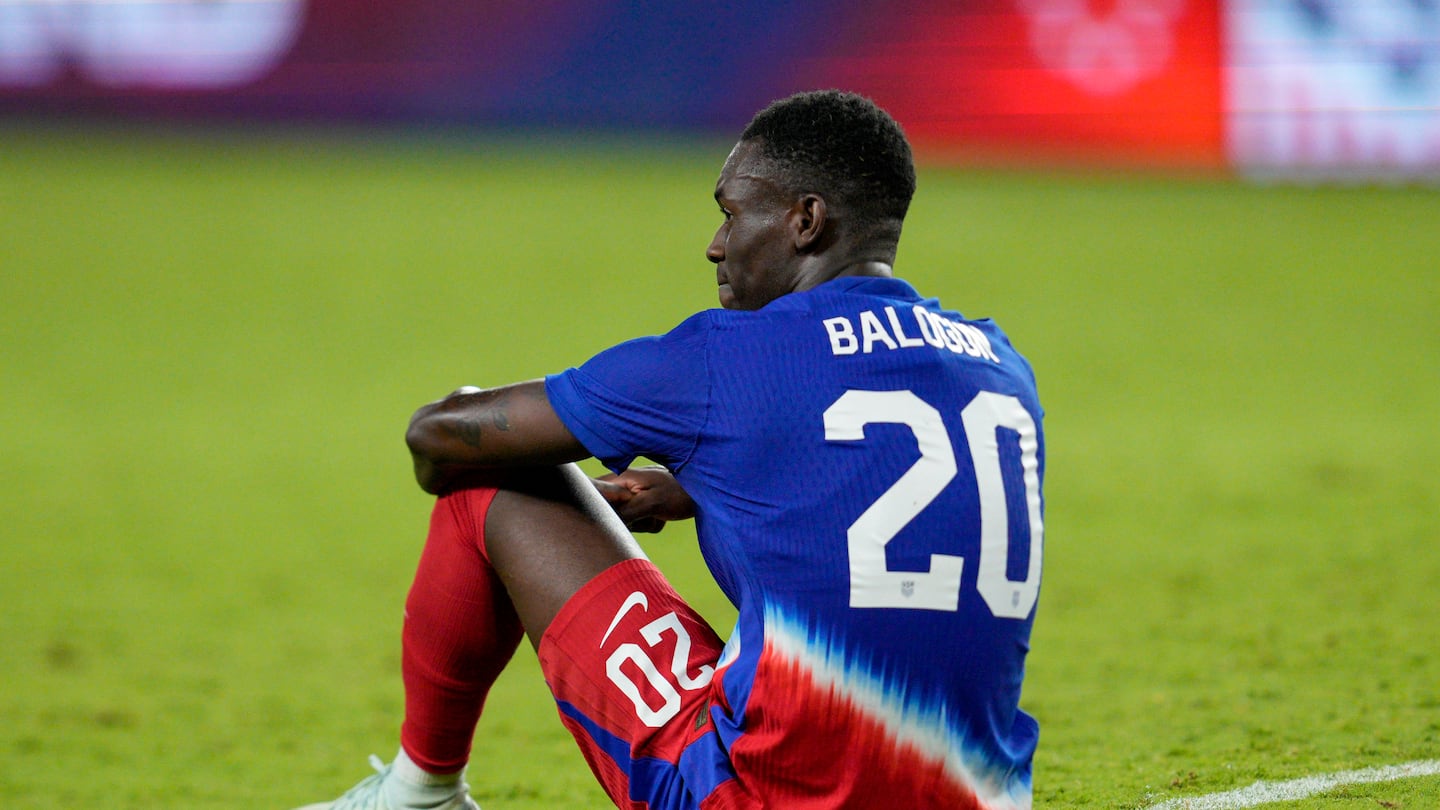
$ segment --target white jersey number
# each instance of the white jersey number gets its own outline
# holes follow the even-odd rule
[[[853,522],[847,533],[851,581],[850,606],[858,608],[901,608],[957,611],[964,558],[955,555],[931,554],[929,572],[890,571],[884,547],[935,499],[956,476],[957,465],[948,430],[940,412],[911,392],[850,390],[823,413],[827,441],[861,441],[867,424],[892,423],[908,426],[916,438],[921,457]],[[1016,397],[981,391],[960,413],[977,481],[980,507],[981,541],[977,588],[994,616],[1024,620],[1030,614],[1038,598],[1043,545],[1038,464],[1038,440],[1035,422]],[[998,432],[1001,428],[1018,433],[1026,509],[1023,514],[1012,516],[1008,510],[1000,460]],[[1028,573],[1023,581],[1008,579],[1009,524],[1012,517],[1028,521],[1030,542]]]
[[[677,715],[681,708],[681,695],[674,685],[659,670],[646,650],[634,643],[623,643],[607,658],[607,677],[633,702],[638,718],[649,727],[660,728]],[[693,639],[673,611],[641,627],[641,635],[651,649],[661,643],[663,634],[668,631],[675,636],[675,647],[670,666],[671,674],[680,687],[688,691],[700,690],[709,684],[714,674],[714,666],[702,665],[693,677],[687,669]],[[649,705],[639,685],[623,666],[628,662],[634,665],[661,700],[659,707]]]

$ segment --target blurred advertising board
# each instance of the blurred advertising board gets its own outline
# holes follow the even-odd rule
[[[1225,10],[1229,94],[1227,133],[1229,157],[1240,170],[1257,175],[1335,177],[1440,177],[1440,4],[1431,0],[1227,0]]]
[[[823,72],[886,103],[918,139],[932,147],[978,150],[1006,160],[1015,156],[1119,162],[1219,166],[1223,164],[1219,20],[1215,0],[1113,0],[1103,3],[1080,0],[970,0],[962,3],[935,1],[910,4],[912,13],[878,19],[864,42],[830,57]]]
[[[382,121],[499,127],[734,132],[759,105],[795,90],[834,85],[865,92],[893,111],[928,155],[966,160],[1095,162],[1234,169],[1254,176],[1440,176],[1440,4],[1432,0],[901,0],[885,4],[854,0],[737,0],[723,5],[605,0],[134,0],[0,0],[0,116],[111,116],[241,120]]]
[[[856,0],[832,1],[834,22],[811,21],[810,5],[799,1],[731,0],[720,14],[708,4],[579,0],[107,0],[0,0],[0,114],[63,114],[411,122],[507,127],[708,129],[743,124],[756,106],[789,89],[787,61],[823,47],[822,42],[865,4]]]

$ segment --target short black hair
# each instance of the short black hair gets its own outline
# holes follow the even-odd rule
[[[759,143],[760,156],[775,170],[775,180],[792,193],[816,192],[832,203],[855,213],[863,229],[879,229],[875,236],[893,230],[895,240],[917,186],[911,146],[899,124],[869,98],[841,90],[822,90],[796,94],[774,102],[755,115],[739,139]]]

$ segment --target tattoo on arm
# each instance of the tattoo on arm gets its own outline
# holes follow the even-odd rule
[[[466,445],[478,448],[481,443],[481,430],[480,419],[473,417],[460,420],[456,427],[459,437]]]
[[[457,422],[456,429],[459,437],[466,445],[477,448],[481,446],[485,423],[502,432],[508,432],[511,428],[506,406],[509,398],[509,391],[497,393],[485,392],[482,396],[491,401],[482,402],[479,410],[475,413],[462,418]]]

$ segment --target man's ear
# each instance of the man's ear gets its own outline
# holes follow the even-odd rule
[[[804,195],[797,200],[790,213],[792,235],[796,251],[800,253],[809,252],[818,245],[825,230],[828,218],[828,209],[824,198],[812,193]]]

